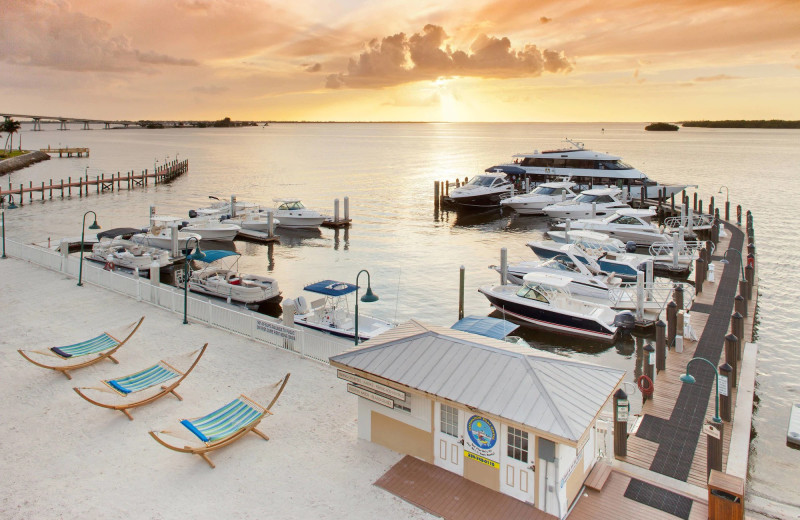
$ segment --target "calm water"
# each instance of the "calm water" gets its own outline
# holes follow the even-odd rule
[[[30,242],[79,235],[82,213],[92,208],[103,228],[146,225],[149,205],[155,205],[160,214],[186,215],[189,209],[208,205],[210,195],[269,204],[273,197],[299,196],[310,206],[332,215],[333,199],[348,196],[354,225],[350,230],[284,231],[274,247],[236,242],[242,272],[270,273],[278,279],[285,297],[300,295],[304,284],[326,278],[354,281],[359,269],[368,269],[380,302],[361,306],[362,311],[399,322],[413,317],[435,325],[450,326],[457,318],[459,265],[466,266],[466,314],[488,314],[491,309],[476,287],[499,280],[486,266],[499,263],[499,248],[508,247],[510,261],[534,258],[524,243],[541,237],[546,228],[544,219],[492,213],[464,218],[453,213],[433,213],[433,181],[474,175],[490,165],[508,161],[513,153],[561,146],[564,136],[584,141],[588,148],[619,155],[661,183],[692,183],[705,203],[714,195],[722,206],[727,185],[732,203],[754,211],[761,280],[758,334],[759,347],[757,393],[760,400],[754,419],[756,437],[752,445],[750,492],[800,506],[797,489],[800,452],[784,446],[790,404],[800,401],[800,357],[796,343],[800,313],[795,271],[800,255],[796,247],[798,228],[789,225],[790,207],[798,193],[799,131],[682,129],[676,133],[647,133],[641,124],[589,124],[275,124],[266,128],[219,129],[55,131],[32,132],[26,123],[22,132],[23,148],[70,146],[91,147],[90,159],[54,159],[12,174],[12,184],[65,179],[140,170],[177,158],[190,160],[190,173],[168,185],[33,204],[6,214],[8,236]],[[610,347],[534,333],[524,335],[535,345],[579,359],[627,369],[629,381],[635,373],[636,345],[629,341]]]

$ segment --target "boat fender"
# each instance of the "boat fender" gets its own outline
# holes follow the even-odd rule
[[[188,212],[189,218],[196,218],[197,216],[197,212],[194,210],[189,210],[189,214]]]
[[[308,304],[305,298],[301,295],[296,298],[295,303],[295,309],[296,314],[307,314],[309,311]]]
[[[637,386],[644,396],[648,396],[653,394],[654,390],[654,386],[653,382],[649,377],[645,375],[641,375],[637,380]]]
[[[627,243],[626,241],[625,249],[627,253],[635,253],[637,247],[635,242],[633,241],[628,241]]]

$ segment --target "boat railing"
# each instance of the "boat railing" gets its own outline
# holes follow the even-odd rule
[[[678,244],[678,256],[694,256],[701,249],[706,247],[706,241],[685,241]],[[656,242],[650,246],[649,251],[652,256],[672,256],[675,251],[675,243],[671,242]],[[714,251],[712,242],[712,253]]]
[[[677,232],[680,226],[684,226],[684,229],[688,228],[688,215],[682,215],[678,216],[669,217],[664,220],[665,232],[670,233]],[[695,230],[706,230],[710,229],[714,221],[714,216],[709,214],[694,214],[692,217],[692,228]]]

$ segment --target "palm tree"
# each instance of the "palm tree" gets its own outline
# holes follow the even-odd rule
[[[2,131],[8,134],[6,142],[8,148],[10,154],[13,147],[13,134],[19,131],[21,124],[17,121],[9,118],[4,121],[2,127]]]

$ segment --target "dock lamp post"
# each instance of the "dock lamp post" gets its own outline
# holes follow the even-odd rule
[[[84,249],[84,242],[85,222],[86,216],[91,212],[94,216],[94,221],[89,227],[89,229],[94,230],[101,229],[97,222],[97,216],[95,212],[91,210],[84,213],[82,224],[81,243],[80,251],[79,272],[79,277],[77,285],[82,287],[82,264]]]
[[[727,186],[723,185],[724,186],[721,186],[718,192],[718,194],[722,194],[722,188],[725,188],[726,192],[726,203],[730,202],[729,201],[729,189]]]
[[[2,227],[2,256],[0,258],[5,259],[7,258],[6,254],[5,245],[5,208],[0,206],[0,214],[2,221],[1,223]],[[8,209],[16,209],[17,207],[14,202],[13,195],[9,194],[8,196],[10,201]],[[4,202],[4,199],[0,199],[0,203]]]
[[[731,264],[730,262],[726,257],[729,251],[733,251],[738,253],[740,261],[741,272],[742,280],[746,280],[745,274],[744,265],[741,252],[737,249],[733,248],[728,248],[723,255],[723,259],[719,262],[725,265]]]
[[[188,324],[187,314],[188,302],[189,271],[190,267],[189,262],[194,259],[201,260],[205,258],[205,254],[201,251],[198,238],[195,236],[191,236],[186,243],[186,249],[190,251],[190,241],[194,240],[196,244],[196,248],[194,254],[185,254],[184,277],[184,317],[183,324]]]
[[[358,308],[358,279],[362,273],[366,273],[368,278],[368,286],[365,294],[361,297],[361,301],[365,303],[377,302],[380,298],[371,291],[370,274],[366,269],[359,271],[356,278],[356,291],[355,314],[355,345],[359,345],[358,322],[359,313]]]
[[[701,360],[709,364],[714,371],[716,380],[715,411],[712,421],[717,424],[723,423],[719,415],[719,373],[716,366],[707,359],[700,357],[694,357],[686,364],[686,373],[680,376],[680,380],[684,383],[692,384],[696,382],[695,378],[688,373],[689,365],[694,361]]]

